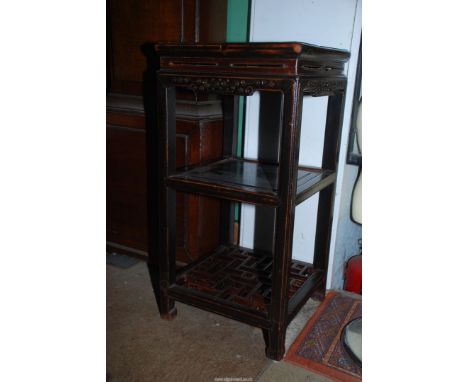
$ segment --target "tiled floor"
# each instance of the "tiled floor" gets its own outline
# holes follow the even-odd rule
[[[284,362],[273,362],[264,356],[264,342],[261,330],[235,321],[182,304],[176,303],[178,314],[175,320],[169,322],[160,319],[145,262],[140,262],[126,270],[112,265],[107,265],[107,382],[200,381],[213,381],[217,378],[229,377],[261,382],[280,381],[308,381],[325,382],[330,380]],[[286,345],[289,346],[318,306],[318,302],[310,300],[288,328]]]

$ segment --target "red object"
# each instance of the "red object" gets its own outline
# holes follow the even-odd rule
[[[329,291],[323,301],[290,347],[286,356],[285,361],[313,372],[321,374],[334,381],[341,382],[362,382],[362,370],[346,355],[346,351],[341,340],[342,329],[347,323],[356,318],[362,316],[362,302],[360,296],[351,296],[335,291]]]
[[[362,294],[362,255],[357,255],[352,257],[348,260],[345,272],[344,290],[360,294]]]

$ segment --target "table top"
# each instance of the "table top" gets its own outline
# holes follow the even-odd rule
[[[155,49],[158,54],[162,56],[170,55],[175,57],[180,56],[188,57],[192,56],[201,57],[205,56],[216,57],[252,57],[285,58],[295,58],[307,60],[314,60],[318,58],[325,59],[331,59],[335,61],[347,61],[350,55],[348,51],[320,46],[298,42],[261,42],[239,43],[210,43],[206,44],[200,43],[190,43],[159,42],[155,44]]]
[[[207,44],[193,43],[179,43],[159,42],[154,45],[155,53],[159,56],[160,66],[159,73],[175,74],[186,73],[193,75],[237,75],[254,78],[261,76],[289,77],[303,76],[333,79],[345,77],[344,69],[350,55],[347,51],[297,42],[265,42],[243,43],[211,43]]]

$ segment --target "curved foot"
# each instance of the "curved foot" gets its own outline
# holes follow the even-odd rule
[[[285,351],[285,340],[284,342],[285,332],[276,331],[272,330],[270,331],[266,329],[262,329],[263,335],[265,342],[266,346],[265,353],[267,357],[271,359],[276,361],[280,361],[283,359]]]
[[[284,347],[281,349],[274,349],[270,347],[266,347],[266,348],[265,352],[267,357],[271,359],[276,361],[280,361],[283,359],[285,351]]]
[[[163,319],[168,321],[172,321],[176,316],[177,314],[177,310],[174,306],[169,312],[165,313],[161,313],[160,316]]]

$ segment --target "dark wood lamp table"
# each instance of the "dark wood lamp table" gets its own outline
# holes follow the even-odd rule
[[[188,44],[159,43],[155,47],[160,60],[158,75],[158,145],[159,191],[151,198],[159,198],[158,227],[149,234],[156,238],[157,250],[150,252],[149,265],[161,317],[171,319],[176,316],[175,300],[264,329],[267,357],[278,360],[284,356],[286,327],[311,295],[323,296],[325,291],[336,167],[346,84],[344,67],[349,57],[349,52],[294,42],[288,43],[258,43]],[[223,102],[223,158],[184,168],[176,168],[175,91],[177,87],[192,91],[200,100],[218,96]],[[176,192],[202,195],[219,202],[219,213],[211,224],[220,226],[219,243],[196,260],[182,268],[176,268]],[[271,124],[271,137],[259,141],[259,145],[273,145],[277,153],[276,161],[251,160],[236,155],[239,97],[250,96],[256,92],[271,100],[274,107],[260,111]],[[328,102],[322,164],[320,168],[298,166],[302,100],[305,95],[317,97],[328,96]],[[241,247],[234,228],[236,224],[235,210],[238,203],[248,203],[272,209],[274,218],[274,239],[270,250]],[[317,222],[313,264],[292,260],[292,246],[295,206],[319,192]]]

